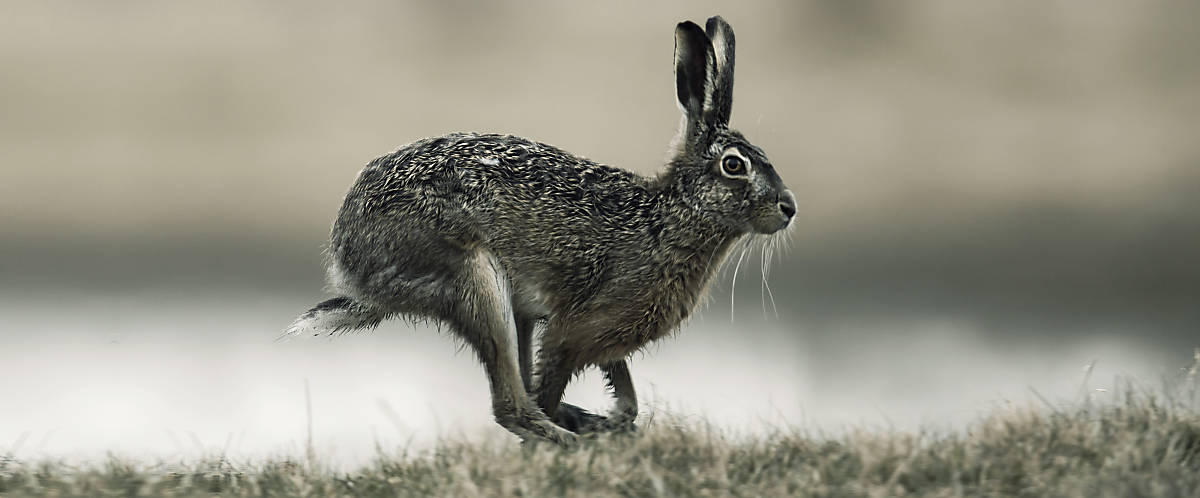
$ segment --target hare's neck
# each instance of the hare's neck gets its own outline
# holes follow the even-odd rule
[[[706,293],[713,276],[737,239],[736,235],[709,233],[707,237],[699,237],[696,232],[685,234],[663,234],[676,236],[663,238],[670,241],[661,252],[654,285],[643,290],[642,294],[648,298],[647,307],[651,312],[639,317],[640,324],[632,329],[641,331],[640,340],[635,342],[639,345],[661,338],[674,331],[691,315]]]
[[[702,238],[698,237],[683,244],[672,246],[669,250],[673,252],[674,270],[677,276],[685,285],[693,290],[696,300],[704,293],[710,280],[729,253],[732,246],[742,236],[726,232],[711,232]]]
[[[680,306],[684,318],[704,295],[713,276],[729,253],[735,242],[745,235],[712,222],[679,199],[673,206],[666,206],[664,217],[668,220],[661,236],[663,247],[659,262],[668,278],[663,289],[659,289],[660,296]]]

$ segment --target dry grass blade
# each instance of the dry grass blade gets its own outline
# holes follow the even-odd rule
[[[401,496],[565,496],[899,496],[1197,496],[1200,492],[1200,415],[1194,406],[1131,390],[1111,402],[1090,406],[998,410],[964,431],[938,434],[859,430],[842,436],[814,436],[797,428],[778,427],[767,436],[735,436],[703,423],[659,414],[636,435],[601,437],[569,452],[543,445],[533,450],[506,443],[471,444],[447,441],[428,451],[398,456],[380,455],[373,464],[347,472],[285,459],[234,465],[214,459],[187,464],[139,463],[114,459],[97,465],[77,467],[55,462],[31,463],[0,460],[0,496]]]

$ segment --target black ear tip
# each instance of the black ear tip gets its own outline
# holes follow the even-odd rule
[[[691,21],[684,21],[677,24],[676,31],[678,33],[697,33],[704,34],[704,30],[699,27],[698,25]]]
[[[706,21],[706,32],[711,35],[718,30],[727,31],[732,31],[732,27],[719,15],[711,17]]]

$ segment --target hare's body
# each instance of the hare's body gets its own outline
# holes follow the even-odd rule
[[[638,409],[625,357],[677,328],[695,307],[716,268],[734,241],[751,233],[770,233],[788,225],[795,204],[761,151],[726,126],[732,85],[733,32],[718,18],[712,18],[706,33],[690,22],[677,27],[676,69],[680,103],[686,113],[676,155],[663,173],[653,179],[605,166],[541,143],[506,135],[454,134],[413,143],[368,163],[347,195],[331,235],[330,280],[339,297],[321,303],[300,317],[290,330],[332,331],[370,327],[395,314],[434,319],[446,324],[476,351],[490,378],[496,421],[518,435],[568,443],[574,438],[558,425],[577,432],[629,426]],[[572,375],[593,364],[602,368],[617,397],[617,406],[608,420],[559,401]],[[532,332],[542,322],[536,370],[531,367]]]
[[[553,147],[512,136],[455,134],[413,143],[368,164],[347,196],[332,233],[332,279],[338,292],[385,310],[420,314],[449,305],[457,298],[453,277],[481,254],[498,262],[508,282],[514,314],[528,319],[565,321],[571,328],[551,328],[554,340],[585,365],[617,360],[676,327],[693,307],[721,253],[737,235],[718,226],[677,222],[690,211],[670,193],[671,185],[586,160]]]

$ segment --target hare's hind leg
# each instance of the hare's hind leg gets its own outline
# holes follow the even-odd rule
[[[517,334],[518,362],[521,376],[524,387],[527,392],[533,392],[532,373],[532,338],[536,320],[534,317],[516,312],[515,319]]]
[[[470,261],[470,269],[464,276],[460,289],[462,300],[455,306],[454,331],[475,350],[484,366],[490,382],[494,417],[499,424],[523,439],[537,438],[568,446],[575,442],[575,437],[552,423],[531,401],[524,386],[518,360],[518,334],[512,306],[509,284],[505,273],[495,258],[485,251],[478,251]]]

